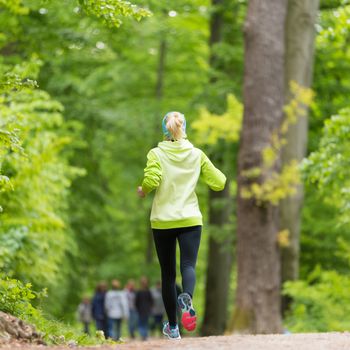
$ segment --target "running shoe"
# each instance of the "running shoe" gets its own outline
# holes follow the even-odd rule
[[[180,340],[181,338],[179,331],[178,325],[177,324],[175,328],[170,327],[169,322],[165,322],[163,326],[163,334],[169,338],[169,339],[174,340]]]
[[[196,327],[196,321],[197,319],[195,311],[193,307],[192,300],[191,296],[187,293],[183,293],[178,296],[178,304],[180,308],[182,313],[181,322],[184,328],[188,331],[194,331]]]

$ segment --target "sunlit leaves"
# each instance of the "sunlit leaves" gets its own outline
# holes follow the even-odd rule
[[[97,17],[102,19],[108,26],[113,27],[119,27],[122,23],[122,17],[132,17],[138,21],[145,17],[151,16],[151,12],[148,10],[140,7],[133,4],[128,1],[120,0],[78,0],[87,13],[94,15]]]
[[[350,33],[350,6],[347,0],[335,1],[330,0],[329,3],[333,2],[340,4],[333,9],[321,11],[319,21],[316,27],[318,31],[316,42],[316,52],[315,75],[313,89],[317,92],[315,100],[316,104],[312,110],[312,116],[310,119],[310,128],[311,134],[309,148],[314,151],[317,147],[318,143],[321,134],[324,121],[331,116],[336,114],[340,110],[348,106],[348,97],[350,93],[350,47],[348,40]]]
[[[287,133],[289,126],[295,124],[299,118],[306,117],[308,113],[308,109],[311,105],[313,101],[315,93],[312,90],[299,85],[294,81],[290,81],[290,91],[292,98],[288,105],[286,105],[284,109],[285,117],[281,127],[281,134],[284,135]]]
[[[326,121],[320,143],[319,149],[311,154],[304,162],[303,167],[308,181],[317,184],[319,190],[325,199],[340,209],[342,220],[346,222],[350,222],[350,167],[350,141],[349,137],[350,131],[350,109],[343,109],[339,114],[332,117]]]
[[[23,5],[23,1],[21,0],[0,0],[0,8],[3,7],[7,8],[12,14],[21,15],[25,15],[29,13],[29,9]]]
[[[4,154],[9,150],[16,152],[23,152],[23,148],[21,146],[21,141],[18,135],[19,130],[18,127],[18,120],[20,116],[13,112],[11,104],[9,102],[9,96],[14,96],[19,91],[25,89],[30,89],[36,86],[36,81],[28,78],[28,71],[30,71],[29,67],[33,66],[33,62],[26,63],[9,68],[9,67],[0,66],[0,72],[1,76],[0,81],[0,113],[1,117],[0,126],[0,172]],[[0,187],[0,191],[4,191],[8,189],[12,189],[12,184],[7,176],[1,176]]]
[[[32,88],[34,84],[21,84],[28,81],[27,77],[35,78],[38,72],[38,67],[32,62],[11,68],[14,79],[3,85],[0,103],[1,124],[0,141],[2,171],[8,176],[2,176],[0,182],[1,189],[13,189],[0,193],[0,200],[3,206],[3,211],[1,215],[0,242],[1,269],[9,275],[19,277],[24,280],[30,280],[41,286],[54,281],[59,272],[59,267],[67,249],[74,246],[69,231],[65,216],[65,211],[68,205],[68,189],[73,179],[82,172],[68,165],[67,156],[62,153],[72,141],[71,135],[64,131],[65,123],[62,116],[63,106],[44,91]]]
[[[293,95],[288,105],[285,106],[284,109],[285,116],[281,126],[276,130],[272,133],[271,141],[271,145],[264,148],[262,154],[264,167],[269,168],[274,165],[278,157],[279,152],[286,143],[285,137],[290,126],[296,123],[299,118],[303,118],[307,116],[307,112],[313,101],[314,95],[313,90],[298,85],[296,82],[292,81],[290,83],[290,93]]]
[[[274,169],[278,160],[281,149],[286,144],[285,137],[289,127],[297,122],[298,118],[302,118],[306,116],[308,107],[310,106],[313,100],[313,92],[309,89],[303,87],[292,81],[289,87],[293,97],[288,105],[284,107],[285,117],[280,127],[272,133],[270,144],[262,150],[262,164],[261,168],[257,167],[245,170],[241,175],[250,180],[250,184],[242,188],[241,193],[242,198],[248,199],[253,198],[257,201],[258,205],[262,205],[267,202],[277,205],[283,199],[296,193],[296,188],[300,183],[299,166],[297,161],[293,160],[283,166],[279,172]],[[258,181],[254,181],[255,177]]]
[[[279,231],[277,237],[277,241],[279,245],[281,248],[285,248],[290,246],[290,231],[287,229],[283,229],[285,230]]]
[[[350,326],[348,315],[350,311],[350,300],[349,296],[350,280],[350,276],[338,274],[336,271],[323,271],[317,267],[309,277],[309,280],[303,281],[287,282],[284,286],[284,294],[289,296],[293,301],[292,307],[287,316],[285,323],[287,328],[293,332],[318,332],[341,331],[347,331]]]
[[[241,193],[242,198],[248,199],[253,198],[255,199],[258,205],[262,205],[266,202],[276,205],[283,199],[296,193],[296,187],[300,182],[300,177],[298,167],[298,163],[295,161],[293,161],[288,164],[284,166],[280,172],[273,172],[260,184],[254,181],[250,186],[246,186],[242,188]]]
[[[9,313],[13,315],[20,316],[24,313],[28,314],[32,314],[35,310],[31,304],[32,300],[36,298],[37,294],[31,289],[32,285],[29,283],[24,284],[17,280],[6,277],[0,275],[0,309],[4,312]]]
[[[197,145],[216,145],[220,139],[229,142],[237,142],[239,138],[242,123],[243,109],[242,105],[233,94],[229,94],[227,98],[227,109],[225,113],[221,115],[210,113],[205,107],[200,110],[199,116],[191,125],[195,131],[194,140]]]

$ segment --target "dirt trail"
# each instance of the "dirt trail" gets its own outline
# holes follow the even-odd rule
[[[259,335],[255,336],[247,335],[222,336],[218,337],[186,338],[179,341],[171,341],[164,339],[156,340],[152,340],[145,342],[126,342],[125,344],[109,346],[75,348],[81,350],[164,350],[245,350],[350,350],[350,333],[329,333],[307,334],[279,335]],[[12,345],[14,344],[0,347],[0,349],[43,350],[68,350],[73,348],[60,346],[53,347],[35,346],[26,345],[16,346]]]

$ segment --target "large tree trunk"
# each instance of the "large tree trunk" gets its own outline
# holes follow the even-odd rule
[[[239,172],[238,179],[237,236],[238,281],[236,299],[236,308],[233,319],[233,327],[235,331],[253,333],[279,333],[282,329],[280,309],[280,258],[277,237],[279,227],[278,218],[278,207],[274,206],[268,202],[258,205],[254,199],[244,199],[241,195],[242,188],[254,182],[263,183],[269,173],[253,179],[244,176],[244,171],[257,167],[263,168],[262,150],[271,144],[272,133],[279,128],[283,115],[284,95],[284,31],[287,8],[287,0],[272,0],[268,1],[250,0],[245,27],[244,117],[239,154],[238,167]]]
[[[224,240],[217,240],[212,233],[209,238],[208,257],[206,277],[205,307],[204,320],[201,332],[203,336],[216,335],[223,334],[226,328],[228,296],[233,254],[232,240],[229,236]],[[229,223],[231,207],[230,202],[231,200],[229,186],[229,181],[227,181],[224,191],[216,192],[209,190],[209,228],[216,231],[221,230]],[[222,10],[223,0],[212,0],[212,5],[213,9],[210,22],[210,33],[209,44],[211,51],[209,63],[214,70],[217,65],[217,58],[213,50],[213,45],[221,41],[221,36],[223,21]],[[224,167],[222,156],[216,166]],[[210,83],[215,83],[215,76],[210,77]]]
[[[288,12],[286,24],[286,46],[285,77],[285,89],[286,103],[288,103],[292,97],[289,87],[289,82],[294,81],[304,87],[311,87],[314,58],[315,24],[319,6],[319,0],[289,0],[288,7]],[[281,224],[281,229],[288,229],[290,236],[290,245],[282,249],[282,283],[288,280],[297,280],[299,271],[299,247],[300,225],[300,217],[303,200],[303,188],[301,184],[297,190],[296,196],[286,198],[282,201],[280,206]],[[300,117],[296,124],[290,126],[286,136],[287,143],[282,152],[282,163],[287,164],[292,160],[300,161],[306,156],[308,125],[308,121],[307,117]],[[285,312],[289,303],[287,298],[282,298],[282,307]]]
[[[231,237],[218,241],[210,234],[209,243],[208,259],[206,277],[205,309],[204,320],[202,330],[203,336],[223,334],[226,328],[228,296],[233,253],[232,241]],[[227,183],[224,190],[220,192],[210,191],[210,204],[209,217],[210,229],[217,230],[223,230],[225,226],[229,223],[229,219],[231,211],[230,199],[229,183]]]

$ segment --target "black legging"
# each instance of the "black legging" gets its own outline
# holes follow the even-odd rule
[[[195,281],[195,268],[200,241],[202,226],[194,226],[190,227],[169,229],[153,229],[153,235],[157,253],[161,269],[162,283],[162,293],[164,304],[168,317],[170,326],[176,325],[176,311],[177,305],[176,282],[176,240],[178,240],[180,248],[180,267],[182,278],[182,283],[183,291],[193,296]]]

